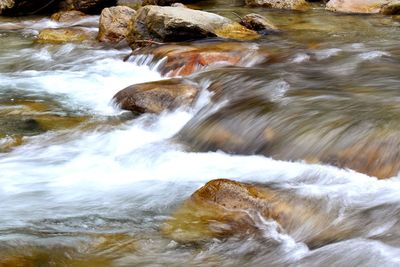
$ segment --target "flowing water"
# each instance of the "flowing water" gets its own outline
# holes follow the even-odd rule
[[[162,63],[142,58],[124,62],[123,58],[130,52],[127,48],[114,49],[93,43],[54,45],[36,44],[35,37],[40,28],[61,26],[44,18],[2,19],[0,29],[0,266],[341,266],[400,266],[400,182],[395,173],[390,179],[381,180],[354,170],[337,168],[328,162],[332,155],[349,146],[375,141],[388,143],[378,158],[386,156],[396,164],[398,160],[400,96],[400,23],[397,17],[334,15],[318,9],[307,13],[272,12],[256,10],[272,19],[284,32],[280,34],[266,37],[252,45],[275,56],[275,61],[263,63],[249,61],[246,67],[225,67],[194,74],[190,78],[202,85],[202,91],[194,106],[158,115],[147,114],[139,116],[121,111],[111,103],[112,96],[124,87],[136,83],[164,79],[159,73]],[[278,231],[276,223],[270,220],[256,221],[263,234],[214,239],[202,244],[181,244],[160,234],[160,226],[181,203],[206,182],[216,178],[227,178],[271,186],[297,203],[304,202],[319,219],[296,226],[296,230]],[[334,233],[328,242],[315,246],[309,245],[310,238],[323,240],[327,233]],[[208,9],[232,17],[231,10],[220,4]],[[87,27],[95,25],[98,18],[92,17],[81,23]],[[363,149],[354,149],[351,158],[364,153]],[[240,16],[248,10],[234,8]]]

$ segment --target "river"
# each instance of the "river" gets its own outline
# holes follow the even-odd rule
[[[250,60],[247,67],[224,67],[195,74],[190,77],[202,85],[202,92],[194,106],[159,115],[147,114],[137,116],[120,110],[110,101],[113,95],[130,84],[164,79],[159,70],[162,63],[141,57],[124,62],[123,58],[131,52],[128,48],[111,48],[94,43],[51,45],[35,43],[35,37],[41,28],[61,26],[47,18],[1,19],[0,34],[0,266],[348,266],[400,266],[400,182],[398,176],[383,180],[352,170],[312,161],[327,151],[335,151],[365,138],[390,140],[390,149],[398,153],[400,98],[400,22],[397,17],[336,15],[319,9],[305,13],[272,12],[259,9],[260,13],[267,15],[285,32],[267,37],[255,44],[260,50],[274,51],[278,59],[271,63],[258,64]],[[159,227],[181,203],[206,182],[217,177],[273,186],[298,198],[309,201],[315,213],[331,215],[332,225],[321,225],[316,228],[304,227],[294,233],[277,232],[276,225],[266,222],[263,236],[235,237],[211,240],[201,245],[181,244],[162,235]],[[341,229],[350,229],[345,236],[322,246],[309,247],[304,240],[313,232],[321,231],[333,225]],[[206,139],[220,123],[242,141],[220,145]],[[284,136],[271,146],[260,141],[260,128],[267,124]],[[219,4],[208,9],[233,18],[231,9]],[[94,31],[98,17],[94,16],[80,23]],[[216,80],[220,89],[218,97],[207,89]],[[246,9],[234,8],[240,14],[245,14]]]

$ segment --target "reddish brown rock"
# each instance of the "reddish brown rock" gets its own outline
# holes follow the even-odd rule
[[[170,77],[181,76],[186,76],[198,71],[222,65],[225,66],[245,66],[249,59],[263,61],[267,58],[267,54],[260,55],[257,51],[257,47],[253,45],[244,43],[216,43],[204,44],[178,45],[166,45],[148,48],[136,51],[139,54],[150,54],[155,56],[158,60],[164,58],[165,58],[165,63],[160,68],[161,73]]]

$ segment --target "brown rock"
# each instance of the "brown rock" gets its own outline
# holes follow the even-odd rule
[[[136,11],[128,7],[124,6],[116,6],[118,7],[105,8],[101,13],[99,23],[99,29],[98,40],[102,42],[117,43],[125,39],[128,33],[128,26],[129,22],[136,13]]]
[[[332,208],[329,214],[325,213],[318,201],[313,202],[299,197],[294,197],[293,192],[285,192],[270,188],[241,183],[226,179],[217,179],[209,182],[199,189],[173,213],[171,218],[162,225],[161,232],[166,236],[181,243],[195,243],[204,242],[214,238],[222,238],[232,236],[263,236],[264,230],[263,225],[266,220],[272,220],[278,223],[278,231],[287,233],[299,242],[305,242],[309,247],[314,248],[333,242],[359,235],[359,228],[354,226],[354,222],[336,224],[334,221],[338,216]]]
[[[47,28],[45,29],[44,29],[39,33],[37,41],[41,43],[56,43],[77,42],[77,43],[89,40],[93,38],[94,37],[92,33],[80,28]]]
[[[246,5],[252,7],[261,7],[279,9],[283,9],[296,10],[303,11],[309,9],[309,4],[304,0],[278,0],[280,1],[274,0],[245,0]]]
[[[237,233],[241,233],[255,230],[255,227],[248,216],[248,212],[258,212],[266,218],[283,219],[283,211],[290,207],[282,206],[275,211],[270,204],[275,201],[276,196],[253,186],[232,181],[225,179],[217,179],[209,182],[197,191],[172,215],[172,219],[168,220],[162,227],[163,234],[177,241],[184,242],[195,242],[204,241],[214,237],[223,237]]]
[[[160,113],[166,110],[173,110],[182,106],[191,104],[197,95],[199,89],[195,84],[187,80],[179,79],[172,79],[132,85],[118,92],[112,99],[123,109],[139,113]]]
[[[82,12],[74,10],[69,10],[71,11],[61,11],[53,14],[51,17],[52,20],[60,22],[73,22],[78,20],[81,19],[86,16],[86,14]]]

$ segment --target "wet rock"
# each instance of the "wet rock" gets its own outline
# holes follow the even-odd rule
[[[396,0],[330,0],[327,4],[326,8],[331,11],[349,13],[381,13],[390,15],[395,14],[400,14],[400,1]]]
[[[283,9],[296,10],[303,11],[309,9],[309,4],[304,0],[282,0],[278,1],[274,0],[245,0],[246,5],[252,7],[262,7],[266,8]]]
[[[60,22],[74,22],[86,16],[86,14],[82,12],[74,10],[69,10],[71,11],[61,11],[53,14],[51,17],[52,20]]]
[[[125,39],[128,33],[128,26],[129,22],[136,13],[136,11],[128,7],[124,6],[116,6],[118,7],[105,8],[101,13],[99,23],[99,29],[98,40],[102,42],[117,43]]]
[[[8,15],[12,16],[19,15],[27,15],[40,14],[47,13],[55,11],[58,7],[60,1],[58,0],[53,1],[41,0],[30,1],[20,0],[0,0],[0,15]]]
[[[209,37],[217,37],[236,39],[253,39],[258,37],[257,33],[247,29],[241,25],[232,21],[229,19],[212,13],[179,7],[163,7],[150,5],[145,6],[138,10],[138,14],[134,17],[130,23],[129,29],[128,40],[132,48],[149,44],[142,41],[163,42],[173,42],[203,39]]]
[[[117,0],[73,0],[73,5],[75,10],[78,10],[88,14],[96,14],[100,13],[103,8],[114,6],[117,4]]]
[[[258,212],[266,218],[271,218],[277,220],[283,219],[285,210],[290,208],[284,205],[273,209],[271,204],[276,200],[276,196],[253,186],[225,179],[217,179],[209,182],[201,188],[196,191],[172,216],[162,227],[162,233],[167,236],[179,242],[198,242],[205,241],[214,237],[222,237],[231,235],[235,233],[247,233],[256,229],[250,218],[249,213],[254,212]]]
[[[38,36],[37,41],[41,43],[53,43],[57,44],[71,42],[79,43],[85,41],[89,40],[94,39],[94,34],[88,31],[81,28],[48,28],[41,30]]]
[[[193,43],[189,45],[166,45],[155,47],[143,48],[134,52],[142,55],[147,54],[154,56],[156,60],[164,59],[164,64],[158,67],[162,74],[170,77],[179,76],[186,76],[198,71],[220,66],[245,66],[250,60],[253,62],[261,62],[266,60],[267,56],[258,54],[258,48],[256,45],[245,43],[238,43],[234,42],[230,43],[226,42],[220,43]]]
[[[309,246],[313,248],[348,238],[357,234],[353,227],[348,226],[342,227],[333,223],[336,211],[331,209],[329,214],[323,211],[323,205],[317,201],[312,201],[299,197],[294,197],[292,192],[286,192],[271,188],[236,182],[228,179],[216,179],[209,182],[192,194],[190,198],[182,204],[162,226],[160,231],[167,237],[182,243],[199,243],[207,241],[213,238],[224,238],[234,235],[238,237],[247,236],[262,237],[265,233],[266,222],[275,227],[277,232],[290,234],[297,242],[304,242]]]
[[[160,113],[167,110],[173,110],[180,107],[191,104],[194,100],[199,90],[195,84],[187,80],[181,79],[172,79],[168,80],[165,80],[132,85],[118,92],[112,99],[123,109],[139,113]]]
[[[262,34],[266,34],[279,32],[278,28],[270,22],[264,17],[258,14],[252,13],[241,18],[240,24],[251,30],[257,31],[258,32]]]

